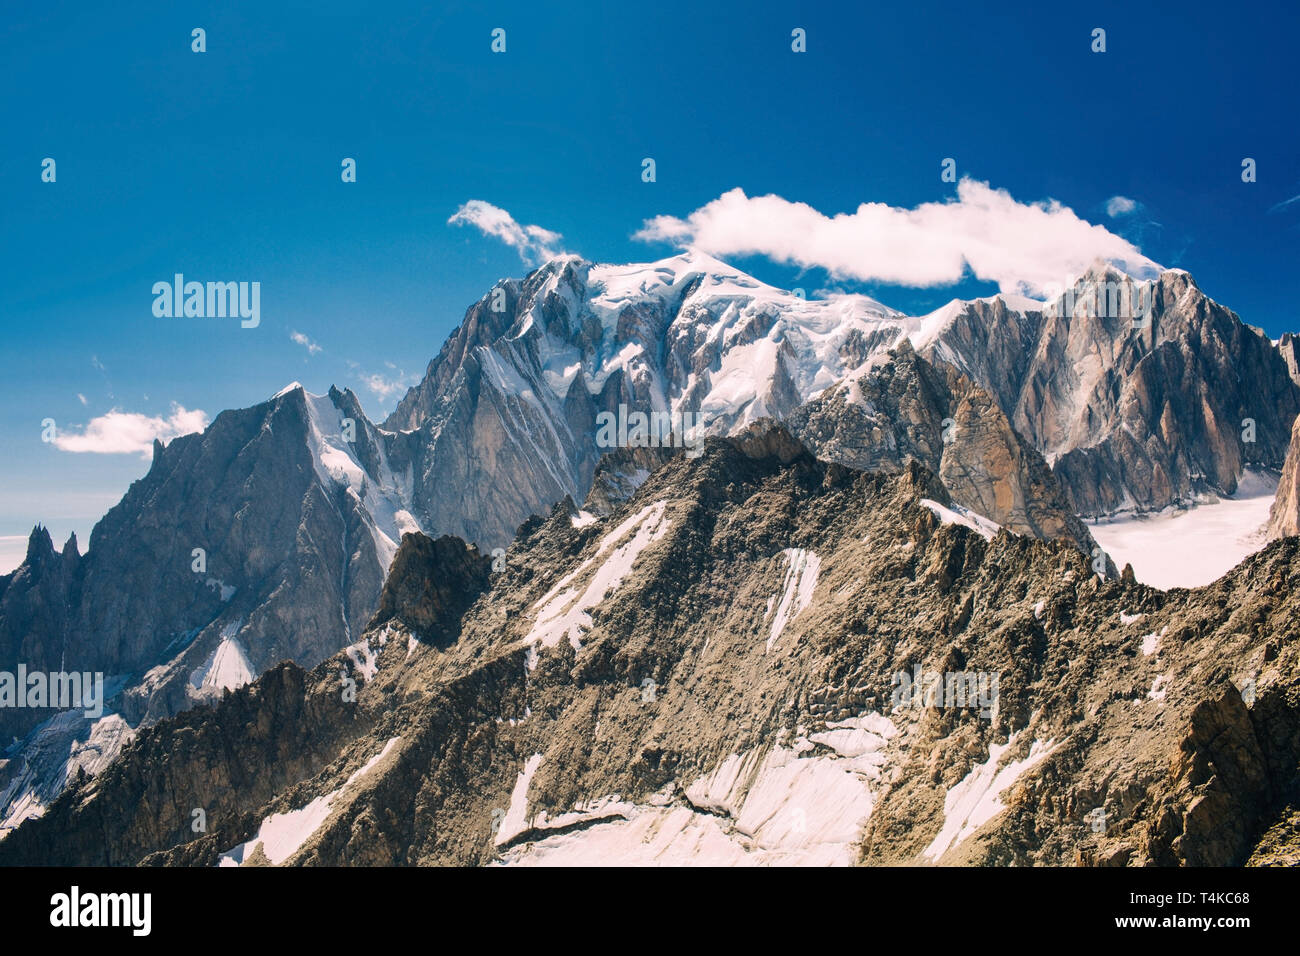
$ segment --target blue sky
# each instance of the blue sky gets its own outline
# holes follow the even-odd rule
[[[74,453],[40,441],[43,418],[74,432],[110,412],[170,419],[178,407],[207,413],[258,403],[295,378],[319,393],[333,383],[355,389],[372,418],[383,418],[473,302],[499,277],[528,271],[516,249],[447,219],[468,200],[480,199],[563,236],[562,248],[601,261],[646,260],[672,253],[671,244],[632,238],[654,216],[686,218],[735,188],[752,198],[773,194],[831,217],[874,202],[905,210],[955,199],[956,185],[940,181],[940,160],[955,157],[958,173],[1026,204],[1055,200],[1164,265],[1189,269],[1208,293],[1272,335],[1300,328],[1296,307],[1300,220],[1300,187],[1294,48],[1300,15],[1283,3],[1225,5],[1092,3],[998,5],[773,3],[612,5],[518,4],[309,3],[117,4],[102,12],[58,2],[9,8],[0,42],[0,111],[7,135],[0,159],[3,400],[0,404],[0,572],[21,558],[20,539],[40,520],[60,540],[76,529],[84,547],[91,525],[149,466],[140,454]],[[914,289],[768,255],[724,256],[776,285],[860,289],[909,312],[929,311],[954,296],[995,291],[987,279]],[[155,318],[150,287],[180,271],[195,279],[260,281],[261,325],[242,330],[237,320]],[[1119,195],[1136,203],[1128,215],[1108,216],[1107,201]],[[357,183],[340,182],[341,158],[357,159]],[[792,28],[807,30],[807,53],[791,52]],[[1242,158],[1257,160],[1257,183],[1241,182]],[[206,29],[207,52],[191,52],[192,28]],[[42,158],[56,159],[57,182],[41,182]],[[656,183],[641,182],[642,158],[656,159]],[[1105,54],[1090,51],[1094,27],[1107,30]],[[490,51],[494,27],[506,29],[506,53]]]

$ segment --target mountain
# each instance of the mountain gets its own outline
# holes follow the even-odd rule
[[[221,413],[205,432],[156,445],[150,470],[95,527],[86,556],[78,556],[75,539],[58,556],[43,528],[34,532],[26,562],[0,581],[0,668],[12,672],[19,661],[30,671],[103,672],[112,691],[110,725],[124,719],[134,727],[237,688],[282,659],[311,667],[353,642],[372,615],[402,532],[420,527],[405,509],[410,467],[393,458],[349,391],[314,397],[294,386],[258,407]],[[0,822],[9,827],[39,809],[59,781],[76,770],[67,746],[85,747],[98,723],[49,709],[3,708],[0,712],[1,739],[22,736],[0,762]],[[62,751],[64,762],[41,769],[32,754]],[[353,419],[354,442],[343,440],[347,418]]]
[[[1137,281],[1105,265],[1088,270],[1064,296],[1038,310],[1011,310],[999,299],[952,304],[922,320],[922,331],[911,339],[918,351],[938,362],[950,364],[995,395],[1016,430],[1042,452],[1079,513],[1090,518],[1126,510],[1150,511],[1192,502],[1198,494],[1231,495],[1246,466],[1279,470],[1286,455],[1291,425],[1300,409],[1292,342],[1271,343],[1261,330],[1247,326],[1234,313],[1209,299],[1186,272],[1169,270],[1152,280]]]
[[[760,424],[728,440],[709,439],[700,458],[676,453],[608,516],[586,519],[563,504],[524,525],[501,571],[483,577],[481,560],[468,545],[405,535],[378,617],[353,651],[306,670],[286,662],[215,703],[149,726],[98,777],[77,780],[45,813],[0,843],[0,863],[247,865],[770,863],[1217,865],[1293,861],[1300,763],[1295,577],[1300,571],[1300,538],[1277,541],[1209,588],[1160,592],[1129,580],[1101,581],[1075,547],[994,530],[953,508],[939,479],[916,460],[894,474],[871,474],[815,459],[781,428]]]
[[[618,409],[699,414],[707,434],[726,435],[764,416],[783,421],[806,403],[877,368],[904,340],[932,364],[949,367],[990,394],[1013,429],[1044,456],[1075,512],[1092,517],[1130,510],[1154,511],[1210,493],[1230,495],[1247,466],[1278,471],[1284,461],[1291,424],[1300,410],[1300,388],[1288,367],[1288,339],[1275,344],[1203,294],[1187,273],[1170,269],[1153,280],[1135,280],[1107,266],[1096,265],[1051,304],[1009,295],[952,303],[926,316],[909,317],[860,295],[811,301],[768,285],[694,251],[656,263],[601,267],[569,255],[551,261],[519,283],[505,279],[477,304],[382,427],[391,431],[420,429],[429,437],[417,480],[427,525],[491,546],[505,545],[519,521],[567,495],[580,501],[595,474],[596,415]],[[501,474],[509,474],[509,495],[495,493]]]
[[[23,567],[0,579],[0,669],[102,671],[112,692],[112,725],[46,710],[0,708],[0,739],[20,738],[0,756],[0,826],[12,826],[47,804],[83,763],[98,767],[106,757],[75,759],[99,733],[118,744],[139,728],[199,702],[211,703],[285,659],[307,668],[352,645],[380,604],[382,585],[405,532],[455,536],[488,551],[509,546],[521,524],[563,502],[574,520],[589,521],[623,504],[672,455],[664,448],[610,448],[599,443],[601,415],[676,415],[683,437],[734,434],[763,419],[785,420],[818,456],[860,469],[900,473],[915,461],[934,473],[953,514],[1093,552],[1092,537],[1074,514],[1160,508],[1205,491],[1229,493],[1246,465],[1281,469],[1300,393],[1292,374],[1294,342],[1273,343],[1204,296],[1184,272],[1139,282],[1099,267],[1052,305],[1007,295],[950,304],[928,316],[908,317],[865,296],[836,295],[816,301],[766,284],[694,251],[654,263],[613,266],[560,256],[520,280],[502,280],[471,308],[418,382],[380,426],[370,422],[350,390],[313,396],[296,383],[259,406],[222,413],[204,433],[156,445],[151,470],[95,528],[85,556],[72,543],[60,554],[38,528]],[[1142,328],[1091,301],[1088,291],[1110,283],[1129,312],[1135,300],[1149,302],[1150,322]]]
[[[503,280],[471,307],[426,372],[381,426],[391,432],[419,432],[423,437],[414,488],[426,526],[492,547],[508,545],[519,523],[567,496],[580,501],[588,491],[602,449],[596,445],[597,415],[626,406],[634,411],[700,414],[705,433],[724,434],[762,417],[782,418],[876,351],[896,342],[903,326],[901,315],[862,295],[811,301],[764,284],[702,253],[689,253],[651,264],[599,266],[569,255],[552,260],[521,281]]]
[[[905,336],[882,364],[859,379],[848,378],[794,411],[788,419],[789,428],[820,457],[866,471],[900,471],[909,461],[918,461],[937,475],[956,504],[1014,532],[1050,540],[1064,539],[1091,556],[1097,543],[1072,510],[1067,497],[1038,451],[1017,433],[993,397],[949,365],[933,365],[916,354]]]

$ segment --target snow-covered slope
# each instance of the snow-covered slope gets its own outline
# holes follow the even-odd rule
[[[109,712],[98,718],[88,718],[80,711],[70,710],[59,713],[34,729],[28,737],[0,754],[0,841],[26,820],[43,815],[47,807],[81,771],[92,777],[109,765],[134,735],[134,730],[120,714]],[[120,686],[120,679],[110,683]]]
[[[373,540],[376,554],[385,573],[389,567],[403,534],[423,530],[413,514],[411,465],[407,465],[402,474],[395,473],[389,461],[383,436],[365,419],[352,418],[348,426],[350,408],[342,407],[330,395],[313,395],[304,391],[310,422],[310,447],[317,476],[325,487],[340,487],[351,501],[355,502]],[[369,468],[361,459],[355,436],[357,428],[369,428],[375,454]]]
[[[1120,568],[1131,563],[1137,580],[1161,589],[1201,587],[1216,580],[1266,544],[1265,527],[1277,487],[1276,477],[1249,470],[1242,478],[1235,495],[1204,501],[1186,509],[1172,507],[1150,515],[1127,515],[1088,524],[1095,539]]]
[[[655,263],[635,266],[593,266],[586,272],[592,310],[601,316],[602,328],[619,340],[619,326],[625,314],[644,308],[647,298],[660,304],[659,320],[669,319],[666,329],[655,323],[611,356],[594,355],[588,390],[598,395],[609,375],[619,368],[628,368],[635,380],[643,382],[653,410],[702,412],[709,433],[724,434],[764,416],[783,416],[787,401],[806,402],[862,363],[856,360],[887,343],[894,344],[904,327],[901,314],[865,296],[842,295],[816,301],[765,284],[703,253],[690,252]]]
[[[527,342],[526,359],[535,358],[553,398],[562,402],[579,375],[589,395],[599,397],[616,374],[626,382],[627,399],[643,401],[649,410],[703,412],[709,433],[721,433],[784,410],[780,388],[790,387],[799,403],[820,392],[851,370],[864,342],[893,344],[902,330],[901,314],[865,296],[842,295],[816,301],[766,284],[707,255],[692,251],[656,262],[626,265],[594,265],[569,255],[550,262],[520,286],[521,307],[505,339],[511,343]],[[524,368],[514,376],[500,375],[499,384],[516,389],[535,378]],[[518,356],[500,355],[507,363]]]
[[[520,281],[502,280],[473,306],[418,385],[412,388],[381,427],[411,446],[415,519],[426,529],[454,533],[488,547],[507,545],[521,520],[568,495],[579,502],[588,492],[597,461],[608,448],[597,446],[598,414],[656,413],[677,417],[677,430],[695,435],[731,433],[763,417],[781,418],[898,342],[915,322],[865,296],[843,295],[814,300],[761,282],[709,256],[692,251],[652,263],[600,266],[573,256],[559,256]]]

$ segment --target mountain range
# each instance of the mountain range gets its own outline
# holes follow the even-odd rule
[[[694,251],[655,263],[609,267],[562,255],[520,280],[501,280],[471,307],[422,377],[381,424],[371,423],[350,390],[313,396],[296,383],[254,408],[222,412],[204,432],[156,445],[150,470],[96,526],[83,556],[74,538],[58,553],[43,528],[34,530],[24,564],[0,580],[0,669],[101,671],[108,676],[113,712],[96,720],[67,711],[0,709],[0,739],[15,739],[0,763],[0,835],[54,805],[64,790],[149,753],[148,740],[256,710],[273,684],[291,696],[274,706],[313,707],[311,739],[257,790],[240,790],[233,767],[215,769],[240,814],[295,800],[294,792],[362,725],[329,710],[322,687],[343,661],[371,687],[370,672],[394,654],[388,638],[405,635],[409,657],[425,646],[434,657],[416,695],[494,694],[499,716],[516,682],[497,673],[513,653],[478,615],[525,616],[518,554],[528,541],[562,566],[665,473],[691,483],[712,466],[695,509],[707,514],[711,549],[724,500],[749,522],[777,506],[737,501],[718,469],[801,466],[804,480],[885,482],[871,507],[840,501],[850,522],[893,522],[889,508],[919,507],[1003,543],[991,549],[1046,548],[1033,561],[1079,561],[1071,601],[1098,567],[1111,586],[1140,587],[1102,556],[1081,518],[1184,506],[1206,495],[1231,495],[1247,467],[1295,475],[1286,457],[1300,402],[1294,339],[1273,341],[1209,298],[1180,270],[1139,281],[1099,263],[1054,303],[1007,295],[950,304],[926,316],[906,316],[862,295],[806,300]],[[597,415],[620,409],[698,415],[708,436],[740,436],[690,467],[668,449],[624,448],[605,456],[595,440]],[[652,606],[670,632],[737,592],[674,576],[654,584]],[[794,538],[764,559],[795,590],[783,609],[818,591],[807,554],[825,552],[794,543],[804,518],[789,514],[781,532]],[[543,648],[587,646],[574,634],[631,612],[605,602],[610,578],[591,585],[592,605],[552,615],[570,641],[528,643],[526,664]],[[632,785],[598,774],[581,794],[556,791],[549,813],[573,814],[578,802],[621,794]],[[753,769],[777,757],[774,716],[732,755]],[[685,525],[653,510],[628,526],[640,550]],[[112,862],[180,852],[159,827],[149,839],[131,837]],[[601,694],[632,678],[612,643],[598,664]],[[876,698],[873,711],[836,718],[866,723],[815,732],[875,734],[891,720]],[[947,555],[950,566],[920,575],[924,590],[961,579],[970,558]],[[680,638],[644,677],[657,683],[689,658]],[[820,674],[775,677],[770,694],[807,695]],[[1273,533],[1293,535],[1295,502],[1279,492]],[[1288,784],[1252,793],[1263,822]],[[922,620],[952,600],[942,589],[911,609]],[[741,633],[756,623],[717,619],[700,633]],[[468,735],[467,712],[451,708],[442,729]],[[720,725],[714,747],[736,746],[738,723]],[[858,858],[857,837],[836,843],[835,859]],[[420,580],[449,572],[463,595]],[[727,703],[741,716],[758,705],[746,693]],[[715,794],[696,807],[742,811]],[[374,705],[402,708],[411,687]],[[979,574],[1016,575],[1000,558]],[[1241,860],[1256,824],[1227,858]],[[1144,859],[1177,859],[1164,844]],[[405,845],[400,859],[434,859]],[[630,546],[619,533],[600,553]],[[839,560],[879,562],[848,550]]]

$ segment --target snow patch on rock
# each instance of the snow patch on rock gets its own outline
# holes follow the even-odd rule
[[[543,759],[543,754],[535,753],[527,759],[523,768],[519,773],[512,791],[509,805],[494,837],[494,845],[501,846],[529,829],[528,800],[528,792],[532,779]]]
[[[944,804],[944,823],[939,833],[923,853],[926,858],[937,861],[1005,809],[999,796],[1014,784],[1025,773],[1046,759],[1055,750],[1054,741],[1034,741],[1027,756],[1023,759],[1002,765],[1003,758],[1016,745],[1018,732],[1011,735],[1006,744],[990,744],[988,759],[975,767],[946,794]]]
[[[955,504],[950,508],[930,499],[923,499],[919,503],[932,511],[944,524],[960,524],[978,533],[987,541],[991,541],[1001,528],[1000,525],[974,512]]]
[[[538,611],[533,627],[521,643],[526,646],[554,647],[566,636],[575,650],[581,649],[581,637],[592,625],[591,611],[619,588],[644,550],[667,533],[673,522],[666,515],[667,502],[658,501],[641,509],[603,537],[595,553],[557,583],[532,606]],[[585,576],[585,587],[573,586]],[[529,661],[535,667],[535,658]]]
[[[225,625],[221,633],[223,639],[202,665],[191,674],[190,684],[196,694],[202,695],[213,694],[218,695],[225,690],[235,690],[253,681],[256,675],[256,671],[236,635],[240,629],[242,621]]]
[[[776,606],[774,615],[772,609],[776,595],[769,599],[767,616],[773,619],[765,650],[770,651],[787,625],[810,605],[816,587],[820,569],[820,558],[813,552],[799,548],[786,548],[781,553],[786,562],[786,571],[780,595],[780,603]]]
[[[283,813],[273,813],[263,819],[255,837],[219,855],[218,867],[240,866],[251,857],[260,843],[263,852],[272,865],[280,865],[296,853],[329,818],[336,800],[351,786],[371,771],[400,741],[400,736],[387,741],[381,751],[350,776],[342,787],[314,799],[301,808]]]

